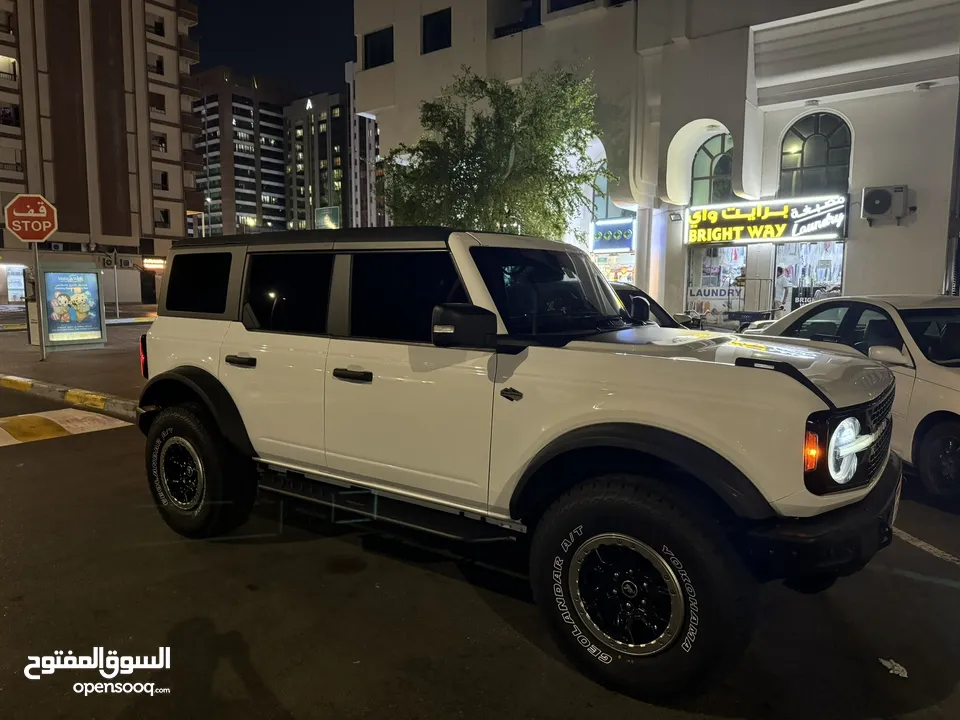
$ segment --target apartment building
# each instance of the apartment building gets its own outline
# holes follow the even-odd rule
[[[939,293],[958,272],[957,139],[960,74],[960,4],[955,0],[434,0],[354,0],[354,16],[361,67],[356,77],[356,108],[378,120],[383,152],[420,139],[420,102],[435,97],[463,67],[514,83],[559,64],[592,74],[597,94],[596,117],[603,134],[590,146],[594,158],[603,158],[613,176],[606,198],[589,199],[571,225],[586,231],[598,265],[610,277],[631,277],[672,310],[763,312],[771,307],[777,268],[782,268],[792,287],[805,293]],[[761,200],[765,213],[790,213],[790,220],[762,235],[749,213]],[[903,197],[903,207],[879,217],[864,198],[877,187],[881,198]],[[728,217],[749,219],[736,227],[703,220],[719,204]]]
[[[314,95],[294,101],[284,109],[287,158],[287,229],[308,229],[338,227],[367,227],[384,225],[383,204],[376,201],[376,165],[379,152],[379,137],[375,118],[357,115],[353,110],[355,63],[345,65],[345,82],[339,92]]]
[[[195,142],[201,165],[196,185],[205,195],[205,207],[199,223],[193,223],[194,235],[218,235],[283,230],[286,220],[286,203],[284,185],[284,107],[293,96],[290,92],[265,78],[242,76],[221,65],[198,74],[201,97],[193,103],[193,113],[202,126],[202,133]]]
[[[90,252],[117,250],[135,260],[144,255],[165,255],[173,239],[184,235],[186,213],[199,212],[203,198],[195,191],[194,172],[199,169],[199,159],[193,152],[193,133],[200,129],[190,114],[190,104],[199,91],[190,67],[199,60],[199,47],[187,34],[198,21],[197,5],[189,0],[0,0],[0,206],[21,192],[41,193],[57,206],[60,230],[40,250],[52,260],[90,259]],[[154,277],[132,269],[120,273],[121,300],[150,301],[155,293]],[[31,263],[29,248],[4,231],[0,244],[3,264],[14,267]]]

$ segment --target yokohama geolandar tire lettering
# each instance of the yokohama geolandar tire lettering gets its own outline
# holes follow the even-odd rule
[[[191,404],[166,408],[155,417],[147,435],[146,464],[150,491],[165,522],[179,534],[189,537],[206,537],[225,533],[245,522],[252,508],[256,495],[256,475],[251,461],[238,455],[220,434],[213,421],[200,405]]]
[[[611,475],[593,479],[567,492],[550,507],[536,528],[531,549],[530,575],[534,594],[561,648],[582,670],[607,686],[640,697],[653,698],[692,689],[732,666],[749,642],[755,616],[758,587],[728,539],[709,514],[655,480],[631,475]]]

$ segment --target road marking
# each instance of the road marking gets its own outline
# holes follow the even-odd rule
[[[38,441],[123,427],[131,424],[112,417],[75,409],[63,409],[32,414],[0,418],[0,446]]]
[[[960,559],[955,556],[912,535],[898,528],[893,529],[895,536],[921,550],[944,561],[960,567]]]
[[[871,565],[867,567],[920,582],[937,585],[957,590],[960,590],[960,581],[941,577],[922,574],[907,570],[881,565]]]
[[[102,410],[105,407],[106,399],[104,395],[81,390],[72,389],[67,391],[64,396],[64,401],[70,404]]]

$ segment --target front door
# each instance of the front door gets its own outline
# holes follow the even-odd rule
[[[435,304],[468,301],[449,253],[445,249],[436,251],[356,252],[352,258],[348,337],[331,338],[325,383],[327,464],[332,470],[375,486],[400,490],[417,497],[462,506],[486,509],[496,354],[491,352],[433,347],[430,341],[432,313]]]
[[[266,252],[249,254],[245,288],[242,323],[232,323],[221,345],[220,378],[236,403],[253,446],[261,458],[308,469],[324,467],[324,382],[330,338],[326,335],[333,255],[325,252]]]

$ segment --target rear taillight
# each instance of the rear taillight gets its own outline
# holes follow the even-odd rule
[[[140,336],[139,345],[140,368],[142,376],[146,379],[148,377],[147,345],[147,337],[145,334]]]

